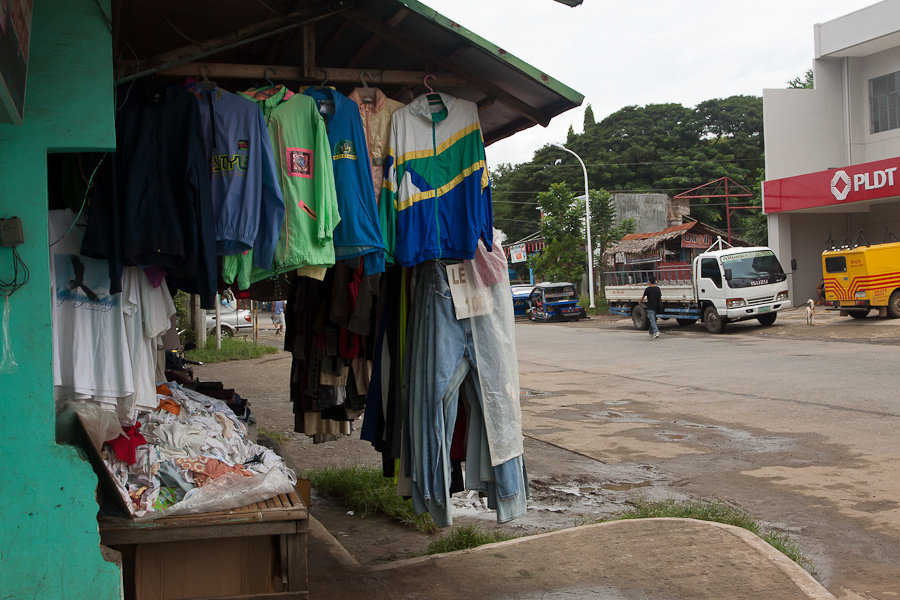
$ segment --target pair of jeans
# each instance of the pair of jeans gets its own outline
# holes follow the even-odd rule
[[[653,336],[659,332],[657,324],[657,315],[655,310],[647,309],[647,315],[649,326],[649,335]]]
[[[405,410],[411,462],[412,498],[417,512],[429,511],[439,527],[452,525],[450,510],[450,487],[451,473],[450,450],[457,414],[460,388],[467,379],[481,404],[481,386],[477,385],[478,361],[474,344],[471,319],[457,319],[444,264],[437,260],[424,263],[416,267],[412,294],[410,327],[407,333],[406,364],[404,371]],[[497,497],[516,501],[509,508],[510,517],[518,516],[525,500],[523,464],[521,459],[501,468],[491,477],[497,485]],[[483,415],[478,431],[469,430],[469,436],[485,436]],[[492,471],[489,453],[481,453],[488,461],[488,471]]]

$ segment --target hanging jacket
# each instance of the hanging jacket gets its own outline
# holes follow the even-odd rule
[[[118,87],[116,123],[117,152],[107,157],[92,200],[82,251],[85,256],[109,259],[110,293],[120,292],[123,265],[158,266],[166,271],[176,288],[200,295],[203,308],[213,308],[216,289],[216,261],[214,220],[212,206],[208,160],[204,151],[198,106],[195,98],[178,85],[164,87],[145,79]]]
[[[437,258],[472,259],[480,238],[488,249],[492,249],[492,210],[489,175],[486,165],[483,140],[476,104],[441,93],[421,95],[407,106],[393,113],[392,118],[389,154],[385,163],[385,175],[379,207],[383,232],[387,249],[386,260],[406,267]]]
[[[394,112],[405,105],[401,102],[388,98],[379,88],[355,88],[347,97],[359,106],[359,112],[366,135],[374,190],[379,200],[383,179],[385,158],[388,153],[391,117]]]
[[[198,98],[206,152],[210,159],[212,200],[215,217],[216,247],[218,255],[240,254],[253,248],[255,265],[264,269],[272,264],[275,248],[284,218],[284,206],[268,132],[261,112],[254,102],[220,88],[204,89],[198,82],[187,88]]]
[[[272,263],[267,269],[252,266],[253,251],[243,255],[227,256],[223,258],[223,280],[229,284],[237,279],[239,288],[246,289],[252,283],[273,275],[307,266],[332,266],[335,260],[333,233],[340,220],[333,172],[325,124],[318,112],[314,100],[307,96],[291,93],[280,85],[278,91],[271,95],[258,95],[245,92],[240,94],[256,102],[260,108],[267,126],[276,164],[276,169],[284,200],[285,215]]]
[[[341,219],[334,232],[335,257],[338,261],[362,256],[366,275],[384,272],[384,244],[380,228],[377,201],[374,193],[365,132],[357,104],[338,92],[326,87],[311,87],[304,91],[305,95],[314,98],[325,121],[329,140],[340,215]]]

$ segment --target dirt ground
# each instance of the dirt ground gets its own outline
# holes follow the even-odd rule
[[[622,472],[620,477],[609,478],[610,469],[595,459],[577,454],[526,436],[525,447],[531,495],[527,516],[502,525],[495,523],[496,513],[486,508],[475,493],[465,492],[454,495],[454,524],[476,524],[485,530],[500,530],[517,536],[544,532],[591,522],[615,513],[627,505],[629,499],[652,493],[651,483],[654,478],[652,465],[643,465],[640,473]],[[366,464],[381,466],[381,456],[369,443],[360,439],[358,425],[350,437],[315,445],[307,436],[292,431],[293,421],[287,387],[291,359],[288,353],[282,351],[277,354],[238,363],[219,363],[193,367],[197,378],[208,381],[221,381],[248,399],[262,434],[275,432],[285,439],[280,444],[287,458],[299,472],[331,466]],[[361,565],[374,565],[423,554],[429,543],[447,531],[429,536],[384,518],[371,517],[363,518],[350,513],[332,499],[313,492],[310,511]],[[268,330],[262,330],[259,342],[279,347],[283,340]]]
[[[833,574],[826,585],[842,600],[867,600],[884,597],[878,592],[889,589],[897,574],[891,571],[896,544],[892,538],[879,536],[833,511],[835,520],[818,528],[799,527],[808,500],[773,486],[771,495],[760,497],[741,493],[740,485],[761,485],[756,480],[731,476],[703,466],[704,453],[667,461],[669,471],[663,471],[659,461],[607,461],[554,445],[554,431],[534,431],[542,440],[525,435],[525,456],[532,494],[527,515],[506,525],[495,524],[495,513],[482,507],[478,499],[462,492],[454,497],[454,523],[476,523],[485,528],[497,528],[520,536],[588,523],[616,513],[636,499],[693,499],[705,489],[729,489],[733,498],[755,497],[758,502],[740,506],[757,516],[768,515],[762,526],[773,526],[800,541],[822,572]],[[206,380],[220,380],[248,398],[261,429],[285,435],[284,452],[300,471],[332,465],[357,464],[380,465],[380,455],[355,432],[348,438],[316,445],[306,436],[292,432],[293,418],[287,392],[290,356],[282,352],[251,361],[195,367],[198,376]],[[433,538],[381,518],[361,518],[348,512],[329,498],[313,495],[310,512],[361,565],[377,565],[421,554]],[[779,436],[761,435],[747,437],[748,432],[688,422],[654,426],[647,435],[666,436],[666,442],[692,439],[717,450],[716,461],[732,461],[735,473],[751,468],[743,462],[748,456],[769,455],[775,464],[792,464],[797,461],[837,465],[840,455],[816,442],[816,436],[806,436],[811,456],[796,456],[797,449]],[[836,334],[840,327],[805,327],[798,313],[778,326],[758,335],[816,341],[855,341],[873,344],[900,344],[900,327],[881,327],[878,322],[852,323],[852,330]],[[652,406],[637,402],[624,390],[589,409],[594,421],[633,428],[640,424],[668,423]],[[604,316],[566,326],[586,329],[623,326],[619,317]],[[523,408],[534,413],[546,400],[538,390],[522,389]],[[557,379],[556,394],[576,386],[563,373],[548,376]],[[278,346],[282,339],[264,330],[260,342]],[[841,549],[830,547],[835,539],[843,539],[849,547]],[[840,560],[842,576],[837,576],[830,560]],[[728,479],[719,482],[709,479],[720,476]],[[731,441],[720,449],[724,437]],[[684,462],[681,470],[672,465]]]

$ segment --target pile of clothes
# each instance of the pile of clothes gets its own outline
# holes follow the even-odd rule
[[[133,518],[150,519],[166,515],[206,512],[237,507],[268,499],[276,495],[294,490],[296,476],[275,452],[254,442],[248,437],[246,425],[225,402],[171,381],[157,388],[158,406],[154,411],[141,412],[133,425],[124,428],[119,435],[105,441],[101,450],[101,456]]]

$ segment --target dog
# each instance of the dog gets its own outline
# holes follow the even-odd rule
[[[814,322],[815,318],[815,303],[813,299],[808,299],[807,304],[805,311],[806,315],[806,324],[811,326],[815,324]]]

